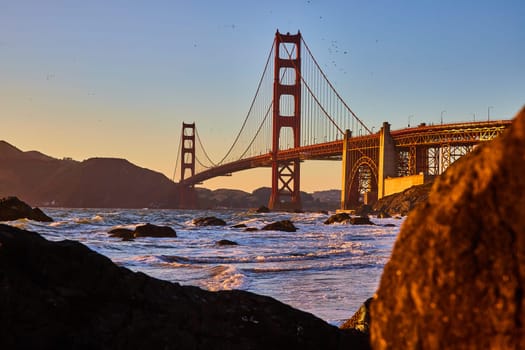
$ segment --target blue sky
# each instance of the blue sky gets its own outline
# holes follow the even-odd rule
[[[126,158],[138,165],[172,175],[182,121],[195,122],[213,158],[222,158],[248,110],[276,31],[295,33],[299,30],[326,74],[349,105],[371,127],[378,127],[387,119],[395,130],[406,125],[411,114],[411,123],[438,122],[442,113],[445,122],[486,119],[489,105],[492,118],[510,119],[525,102],[525,4],[521,1],[240,1],[48,1],[0,0],[0,115],[2,119],[0,137],[24,150],[36,149],[58,158],[66,156],[81,160],[97,156]],[[303,165],[303,190],[340,188],[340,167],[337,163],[316,162]],[[208,187],[239,187],[246,190],[270,185],[269,170],[246,171],[231,178],[213,180],[204,184]]]

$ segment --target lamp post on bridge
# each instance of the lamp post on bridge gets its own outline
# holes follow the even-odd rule
[[[488,106],[487,109],[487,120],[490,121],[490,109],[495,107],[493,106]]]
[[[415,117],[413,115],[409,115],[408,118],[408,128],[410,128],[410,126],[411,118]]]
[[[446,110],[442,110],[441,113],[441,119],[440,117],[441,121],[441,124],[443,124],[443,113],[444,113],[448,112]]]
[[[472,113],[473,117],[473,121],[475,122],[476,121],[476,117],[475,113]]]

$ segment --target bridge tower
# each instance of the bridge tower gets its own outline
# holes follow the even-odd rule
[[[195,175],[195,123],[183,123],[182,128],[182,134],[181,136],[182,142],[180,160],[181,158],[181,172],[180,183],[182,183],[184,179],[191,177]],[[179,207],[187,209],[196,209],[196,192],[193,184],[191,185],[180,185],[179,192]]]
[[[272,190],[268,207],[272,209],[301,209],[300,186],[300,159],[292,159],[277,161],[277,154],[279,150],[281,129],[286,128],[291,128],[293,135],[293,148],[300,147],[301,123],[301,34],[292,35],[288,33],[283,35],[277,31],[275,37],[274,80],[273,88],[272,151]],[[290,69],[294,74],[295,78],[294,82],[287,81],[282,84],[281,77]],[[293,108],[286,108],[286,104],[293,100]]]

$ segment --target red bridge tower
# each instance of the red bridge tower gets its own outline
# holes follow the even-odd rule
[[[181,173],[180,182],[182,183],[184,179],[194,176],[195,172],[195,123],[187,124],[188,123],[183,123],[181,139],[182,137],[181,156]],[[193,184],[191,185],[180,185],[179,194],[179,207],[187,209],[196,209],[196,192]]]
[[[275,52],[273,98],[273,114],[272,173],[272,190],[269,205],[270,209],[301,209],[300,186],[300,160],[296,159],[277,161],[277,152],[279,152],[281,128],[291,128],[293,133],[293,148],[300,147],[301,123],[301,36],[300,31],[297,35],[281,34],[277,31],[275,38]],[[294,82],[287,81],[282,84],[281,77],[285,75],[287,70],[292,70],[295,76]],[[293,108],[289,108],[285,111],[280,108],[293,99]]]

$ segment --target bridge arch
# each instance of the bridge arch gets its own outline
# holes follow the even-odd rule
[[[376,161],[368,155],[363,155],[356,160],[352,166],[348,194],[349,198],[347,199],[351,206],[356,206],[362,203],[366,203],[371,201],[375,201],[378,190],[378,166]],[[372,198],[365,198],[365,196],[371,196]]]

